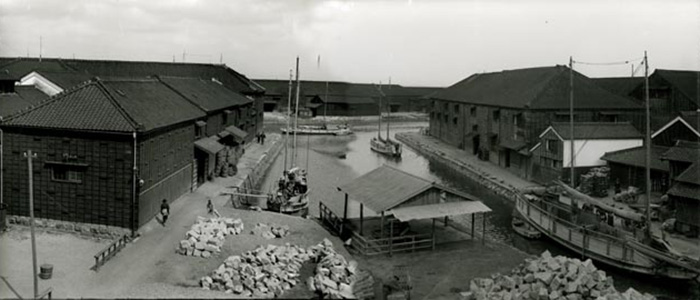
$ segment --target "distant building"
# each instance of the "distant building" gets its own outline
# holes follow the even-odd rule
[[[676,230],[691,236],[697,236],[700,232],[700,143],[683,141],[679,141],[664,154],[661,159],[668,160],[670,168],[670,173],[672,180],[672,185],[667,193],[672,206],[676,207]]]
[[[430,114],[430,134],[443,141],[506,168],[523,177],[528,177],[530,173],[529,167],[531,162],[529,149],[539,142],[539,135],[553,122],[569,122],[570,69],[563,66],[555,66],[476,74],[431,95],[432,107]],[[574,118],[576,122],[630,122],[638,129],[643,128],[643,114],[642,107],[632,99],[614,94],[600,87],[590,79],[574,71]]]
[[[651,136],[653,145],[661,145],[669,147],[674,145],[678,140],[691,141],[700,141],[700,124],[699,113],[694,111],[690,111],[686,112],[681,112],[675,117],[653,132]]]
[[[678,115],[681,111],[694,111],[700,108],[700,71],[671,70],[657,69],[649,76],[649,92],[651,115],[651,124],[652,130],[656,130]],[[638,86],[630,94],[638,100],[640,104],[644,104],[645,94],[645,87],[643,84]]]
[[[438,88],[420,87],[405,87],[398,85],[382,85],[380,93],[378,84],[353,83],[330,81],[301,81],[300,100],[300,110],[308,110],[311,116],[321,116],[325,114],[333,116],[378,115],[378,102],[383,93],[383,106],[389,103],[392,112],[418,112],[427,110],[429,100],[425,97],[439,89]],[[266,111],[286,111],[289,97],[289,80],[276,80],[256,79],[255,81],[265,88],[264,102]],[[292,89],[292,101],[295,101],[296,85],[294,81]],[[295,109],[293,102],[291,109]]]
[[[531,178],[538,182],[545,183],[555,179],[570,180],[571,157],[571,142],[574,146],[574,156],[575,178],[586,173],[592,168],[606,165],[605,161],[601,159],[605,153],[615,151],[637,147],[643,145],[643,135],[629,123],[593,122],[577,122],[574,127],[574,137],[571,136],[569,123],[554,123],[542,132],[539,136],[539,142],[531,149],[532,155],[532,163]]]
[[[621,96],[628,97],[632,97],[632,93],[639,87],[644,85],[644,77],[609,77],[605,78],[589,78],[601,87],[606,90],[610,92]]]
[[[642,190],[646,189],[646,146],[640,146],[632,148],[615,151],[606,152],[601,159],[605,161],[610,169],[611,183],[619,180],[620,184],[623,189],[629,186],[633,186]],[[662,155],[670,148],[664,146],[652,145],[651,152],[650,178],[653,192],[665,193],[668,189],[670,184],[668,163],[661,159]]]

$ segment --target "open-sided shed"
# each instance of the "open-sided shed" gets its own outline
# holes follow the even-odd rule
[[[435,220],[444,218],[446,226],[449,217],[468,214],[472,219],[472,237],[474,233],[474,214],[486,214],[492,210],[474,196],[438,184],[386,165],[384,165],[338,188],[345,196],[343,216],[337,223],[348,224],[348,205],[350,198],[360,204],[359,229],[355,236],[360,239],[373,238],[365,235],[365,209],[380,215],[380,226],[381,230],[379,239],[388,239],[390,253],[392,251],[391,243],[396,239],[393,221],[404,222],[415,220],[432,220],[432,227],[430,237],[431,247],[435,248]],[[384,231],[386,218],[392,216],[389,220],[389,232]],[[340,232],[343,228],[337,228]],[[322,208],[322,219],[324,212]]]

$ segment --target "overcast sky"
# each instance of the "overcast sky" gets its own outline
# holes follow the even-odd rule
[[[0,56],[38,56],[40,35],[43,41],[43,57],[133,60],[180,61],[194,62],[219,63],[222,55],[224,63],[252,78],[287,79],[296,55],[301,57],[301,79],[388,82],[406,85],[448,86],[476,72],[567,64],[570,56],[581,62],[613,62],[639,58],[647,49],[651,68],[700,70],[700,0],[586,1],[417,1],[383,1],[197,0],[0,0]],[[631,65],[595,66],[576,64],[575,69],[590,77],[631,75]]]

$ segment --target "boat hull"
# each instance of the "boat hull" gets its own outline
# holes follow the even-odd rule
[[[370,148],[374,151],[386,155],[394,157],[401,157],[401,146],[398,142],[376,139],[378,138],[373,138],[370,142]]]
[[[339,129],[317,129],[313,128],[299,129],[293,130],[295,129],[290,129],[282,128],[281,130],[283,134],[292,134],[296,133],[298,135],[332,135],[339,136],[352,134],[351,130],[343,128]]]
[[[694,279],[698,274],[684,269],[665,264],[653,257],[640,251],[623,239],[583,229],[566,221],[554,217],[548,212],[532,203],[523,197],[516,197],[516,210],[522,219],[551,239],[569,249],[599,262],[622,269],[638,273],[677,279]]]

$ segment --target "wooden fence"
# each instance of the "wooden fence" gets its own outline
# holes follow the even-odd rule
[[[106,248],[102,250],[94,256],[95,260],[95,264],[92,269],[98,271],[101,266],[108,260],[114,256],[118,252],[125,247],[127,243],[131,241],[131,238],[125,234],[120,238],[115,241]]]
[[[391,255],[398,252],[412,252],[417,250],[430,249],[434,249],[435,245],[435,240],[432,234],[426,234],[404,235],[392,237],[370,238],[359,235],[357,232],[353,231],[351,247],[363,255],[374,255],[387,254]],[[337,234],[341,234],[343,227],[343,220],[329,209],[329,208],[320,201],[319,208],[321,222]]]

